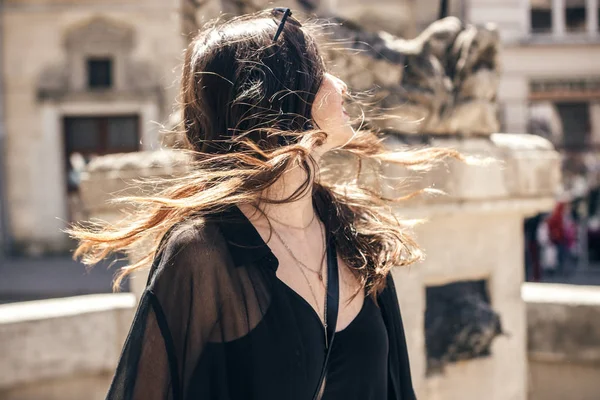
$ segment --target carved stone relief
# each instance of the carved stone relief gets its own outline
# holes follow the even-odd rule
[[[128,25],[102,17],[95,17],[68,30],[65,35],[65,46],[68,51],[89,53],[100,52],[111,52],[115,49],[132,50],[134,43],[134,33],[133,28]]]
[[[87,85],[87,68],[86,63],[89,57],[112,59],[113,79],[112,86],[108,91],[128,92],[132,93],[141,92],[145,93],[149,90],[155,90],[160,86],[153,67],[149,62],[132,59],[131,53],[135,45],[135,33],[133,27],[125,23],[102,17],[95,17],[66,30],[64,37],[64,45],[67,57],[64,63],[46,67],[39,76],[37,88],[38,100],[60,99],[71,93],[76,93],[80,94],[89,92]]]
[[[425,328],[427,359],[427,374],[441,373],[446,364],[460,361],[489,356],[491,352],[491,345],[495,338],[503,333],[500,317],[490,303],[486,281],[462,281],[445,285],[426,288],[427,305],[425,315]]]

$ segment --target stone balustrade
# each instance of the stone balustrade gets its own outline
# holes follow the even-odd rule
[[[27,399],[50,400],[100,400],[104,397],[132,319],[135,299],[131,293],[90,295],[67,298],[35,301],[0,305],[0,398],[4,400],[23,400]]]
[[[527,305],[528,349],[529,371],[529,400],[561,400],[565,399],[594,400],[599,398],[600,390],[600,329],[600,288],[593,286],[580,286],[553,284],[525,283],[522,288],[522,296]]]

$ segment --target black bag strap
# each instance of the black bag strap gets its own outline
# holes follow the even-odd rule
[[[317,400],[321,392],[324,381],[327,374],[328,363],[335,335],[339,306],[339,275],[337,257],[337,253],[334,241],[328,234],[327,237],[327,294],[327,312],[326,316],[327,326],[327,347],[323,366],[319,381],[314,395],[312,400]]]

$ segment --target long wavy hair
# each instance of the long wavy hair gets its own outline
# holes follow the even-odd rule
[[[278,39],[273,41],[280,21],[271,11],[263,11],[225,21],[217,21],[205,27],[186,50],[181,83],[180,103],[185,146],[191,155],[189,173],[160,182],[165,188],[156,195],[124,199],[136,206],[129,216],[116,223],[92,222],[74,224],[67,232],[80,242],[73,256],[92,266],[112,253],[135,251],[142,245],[154,244],[139,261],[119,269],[114,285],[118,288],[123,278],[137,270],[149,266],[160,248],[161,240],[173,226],[186,219],[206,216],[234,205],[291,202],[314,191],[321,192],[331,201],[336,228],[333,234],[340,256],[360,280],[369,295],[375,296],[385,287],[385,278],[393,266],[406,266],[422,258],[422,252],[410,234],[410,229],[391,212],[390,201],[368,187],[360,185],[359,178],[339,184],[321,180],[311,152],[326,140],[326,132],[320,131],[312,119],[311,108],[327,67],[317,45],[315,26],[289,19]],[[411,168],[425,168],[447,157],[463,158],[456,150],[435,148],[398,152],[388,151],[374,132],[358,129],[353,139],[339,151],[354,155],[359,164],[366,159],[396,163]],[[289,198],[274,200],[264,194],[286,171],[300,165],[306,172],[306,179]]]

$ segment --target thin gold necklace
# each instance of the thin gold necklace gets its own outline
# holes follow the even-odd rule
[[[322,272],[318,272],[313,270],[308,267],[296,257],[290,248],[277,231],[273,228],[272,230],[284,246],[290,255],[294,260],[298,266],[302,266],[310,271],[314,273],[319,273],[319,277],[322,283],[323,281],[323,276]],[[299,267],[299,269],[307,283],[316,306],[319,314],[321,311],[314,288],[303,269]],[[324,327],[325,335],[325,339],[326,347],[328,346],[327,339],[327,323],[326,319],[327,307],[327,295],[325,295],[324,303],[323,318],[322,322]],[[321,269],[323,269],[323,263],[327,249],[324,241],[324,254],[321,261]],[[323,239],[325,239],[325,234],[322,229]],[[325,288],[326,286],[326,281],[328,277],[325,277]]]
[[[305,226],[304,227],[300,227],[288,224],[281,221],[271,216],[266,216],[267,219],[274,221],[281,225],[285,226],[289,228],[300,230],[306,229],[312,225],[316,218],[316,212],[313,212],[313,214],[312,218],[309,223]]]
[[[323,283],[324,278],[323,277],[324,265],[324,261],[326,252],[325,239],[325,235],[322,228],[321,231],[323,240],[323,244],[324,249],[323,254],[321,258],[320,265],[320,270],[314,270],[298,259],[288,245],[283,239],[279,233],[275,228],[272,228],[273,232],[284,246],[290,255],[295,261],[297,264],[311,272],[317,274],[321,283]]]

